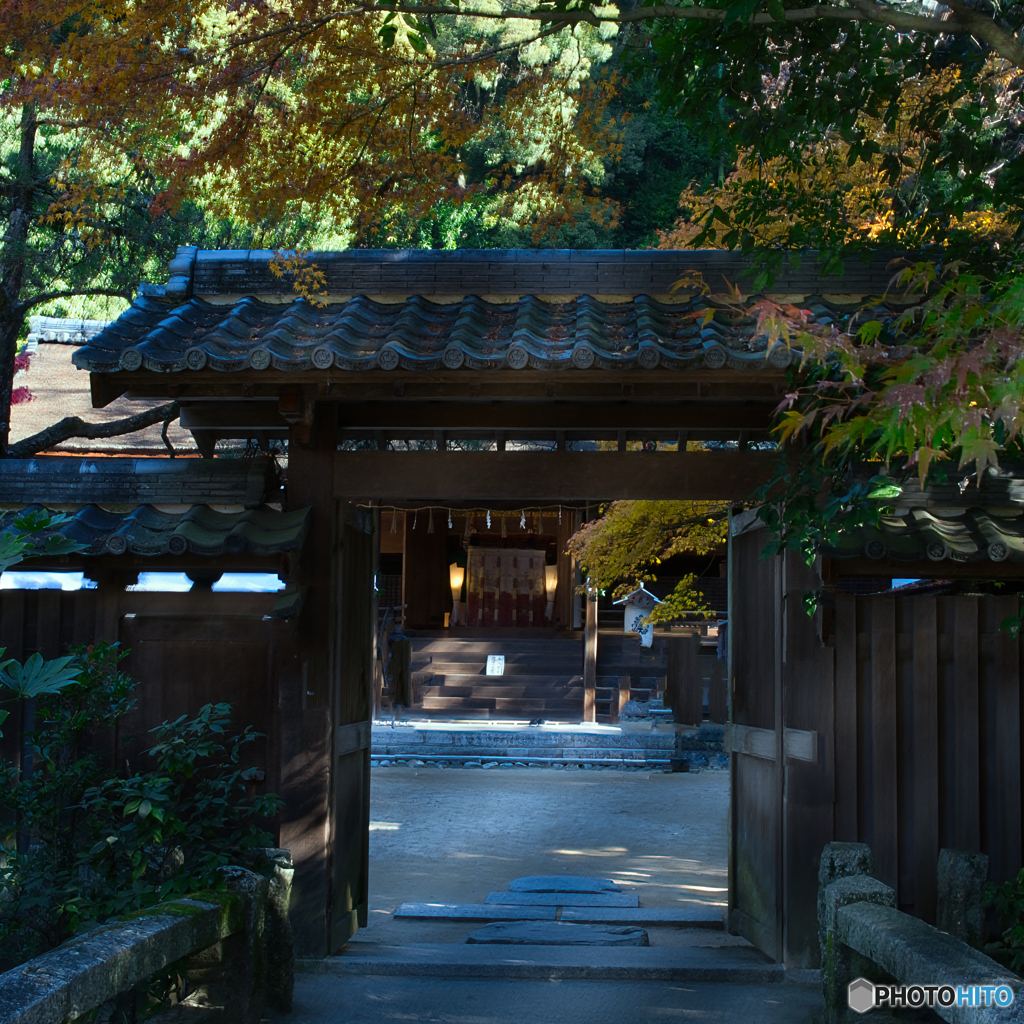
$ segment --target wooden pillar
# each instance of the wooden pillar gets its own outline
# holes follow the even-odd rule
[[[319,957],[329,952],[331,871],[330,826],[331,762],[331,684],[336,671],[332,630],[336,606],[337,561],[333,488],[333,464],[335,429],[331,408],[320,405],[298,421],[290,427],[287,507],[289,511],[311,506],[310,529],[292,583],[308,590],[293,636],[291,651],[282,654],[276,665],[281,738],[280,794],[284,801],[280,827],[280,845],[291,850],[295,868],[290,915],[297,955]]]
[[[624,676],[619,676],[617,680],[617,699],[614,711],[614,721],[619,721],[625,704],[630,700],[631,686],[631,678],[628,674]]]
[[[584,693],[583,722],[596,722],[596,702],[598,626],[597,592],[586,594],[586,618],[584,640],[583,681]]]

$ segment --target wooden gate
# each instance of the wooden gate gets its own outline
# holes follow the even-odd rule
[[[729,925],[773,957],[796,966],[817,966],[816,894],[818,861],[824,844],[832,840],[867,842],[874,849],[877,876],[895,888],[900,909],[935,922],[937,852],[945,846],[989,855],[991,880],[1015,877],[1022,860],[1020,644],[998,625],[1021,607],[1019,597],[840,596],[808,618],[804,610],[804,594],[821,587],[819,575],[791,555],[760,560],[765,535],[738,517],[730,539],[730,677],[732,710],[727,741],[732,753]]]
[[[367,924],[368,896],[370,800],[370,773],[369,766],[372,694],[373,629],[375,614],[373,599],[374,537],[372,517],[350,505],[340,505],[338,529],[341,551],[341,562],[335,639],[338,665],[337,682],[332,701],[332,719],[334,723],[332,852],[333,860],[333,907],[331,917],[331,951],[337,951],[361,927]]]

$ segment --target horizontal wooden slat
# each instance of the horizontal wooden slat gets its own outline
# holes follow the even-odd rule
[[[773,453],[747,452],[686,453],[666,452],[396,452],[351,451],[335,453],[335,497],[342,499],[432,500],[441,501],[484,500],[575,501],[597,499],[741,499],[770,478],[777,456]]]

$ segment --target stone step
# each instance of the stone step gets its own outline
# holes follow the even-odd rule
[[[424,710],[489,710],[513,712],[517,710],[535,712],[553,711],[557,710],[568,711],[573,707],[578,715],[582,715],[582,699],[572,702],[560,700],[549,700],[542,698],[513,698],[491,697],[435,697],[424,695],[422,703]]]
[[[691,904],[685,907],[655,908],[623,907],[581,907],[563,906],[560,913],[558,906],[526,906],[492,903],[476,904],[405,902],[394,913],[395,918],[425,919],[457,921],[536,920],[560,920],[568,922],[625,925],[683,927],[716,930],[724,930],[724,908],[703,904]]]
[[[639,904],[638,896],[634,893],[587,893],[491,891],[485,899],[486,904],[525,906],[598,907],[607,908],[637,908]]]
[[[520,684],[496,685],[487,684],[483,685],[450,684],[446,682],[438,685],[431,683],[421,684],[421,696],[461,698],[478,697],[489,698],[493,697],[565,700],[578,700],[582,703],[583,695],[583,688],[577,685],[554,685],[544,686]]]
[[[639,927],[563,923],[558,921],[503,921],[489,924],[469,934],[465,941],[470,944],[513,945],[646,947],[650,945],[647,932]]]
[[[554,946],[508,947],[459,943],[415,944],[387,946],[354,940],[348,943],[342,955],[296,960],[296,970],[332,975],[395,976],[540,980],[655,981],[754,984],[782,982],[785,978],[784,966],[773,963],[750,946],[713,947],[702,946],[676,947],[601,948]]]
[[[561,921],[644,926],[666,925],[670,926],[724,930],[724,908],[706,905],[693,904],[686,908],[614,908],[592,907],[567,907],[561,911]]]
[[[413,656],[449,654],[473,654],[477,657],[493,654],[568,657],[572,651],[574,656],[582,657],[582,644],[580,640],[564,640],[541,638],[536,640],[511,638],[467,639],[436,639],[412,638]]]
[[[473,675],[450,673],[438,673],[431,676],[422,677],[422,686],[492,687],[499,688],[529,686],[542,689],[565,687],[582,687],[582,678],[579,674],[551,675],[521,675],[501,676]]]
[[[561,756],[564,749],[575,754],[601,750],[600,756],[621,756],[635,753],[639,756],[649,753],[665,756],[674,749],[675,735],[670,731],[649,732],[598,733],[576,732],[568,728],[554,730],[523,727],[517,731],[480,728],[469,730],[419,729],[408,727],[389,728],[385,725],[373,728],[371,740],[373,748],[405,749],[414,754],[419,752],[476,754],[481,751],[519,753],[535,756]]]
[[[502,906],[479,904],[455,904],[412,902],[405,902],[394,913],[395,918],[479,921],[510,920],[542,920],[555,921],[557,916],[557,907],[533,906]]]
[[[505,672],[510,671],[514,665],[519,670],[546,669],[553,665],[570,665],[570,671],[579,671],[579,667],[582,663],[582,654],[579,649],[567,652],[549,652],[521,653],[497,652],[505,657]],[[474,650],[465,652],[431,652],[413,651],[412,664],[431,663],[435,666],[442,665],[476,666],[475,668],[467,667],[463,671],[482,671],[486,663],[486,653]]]
[[[578,658],[563,664],[539,660],[535,666],[506,661],[501,676],[487,676],[486,662],[478,661],[455,662],[434,660],[433,662],[419,661],[413,659],[409,671],[421,673],[431,672],[437,675],[452,675],[468,677],[494,678],[517,677],[550,678],[581,677],[581,666]]]

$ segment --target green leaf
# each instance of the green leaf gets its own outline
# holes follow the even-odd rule
[[[776,22],[784,23],[786,19],[785,8],[781,0],[768,0],[765,6],[766,10]]]
[[[81,667],[73,656],[67,656],[47,661],[37,652],[30,656],[22,666],[15,661],[9,661],[0,666],[0,683],[19,697],[29,699],[45,694],[55,694],[67,686],[78,681],[81,675]]]
[[[885,484],[877,487],[866,495],[871,499],[890,499],[899,497],[902,493],[903,489],[899,486],[894,484]]]
[[[756,11],[760,0],[737,0],[726,9],[725,16],[722,22],[722,28],[724,29],[734,22],[748,22]]]
[[[382,40],[382,44],[385,49],[389,49],[394,45],[397,33],[397,29],[395,25],[390,24],[386,24],[379,29],[378,34]]]

